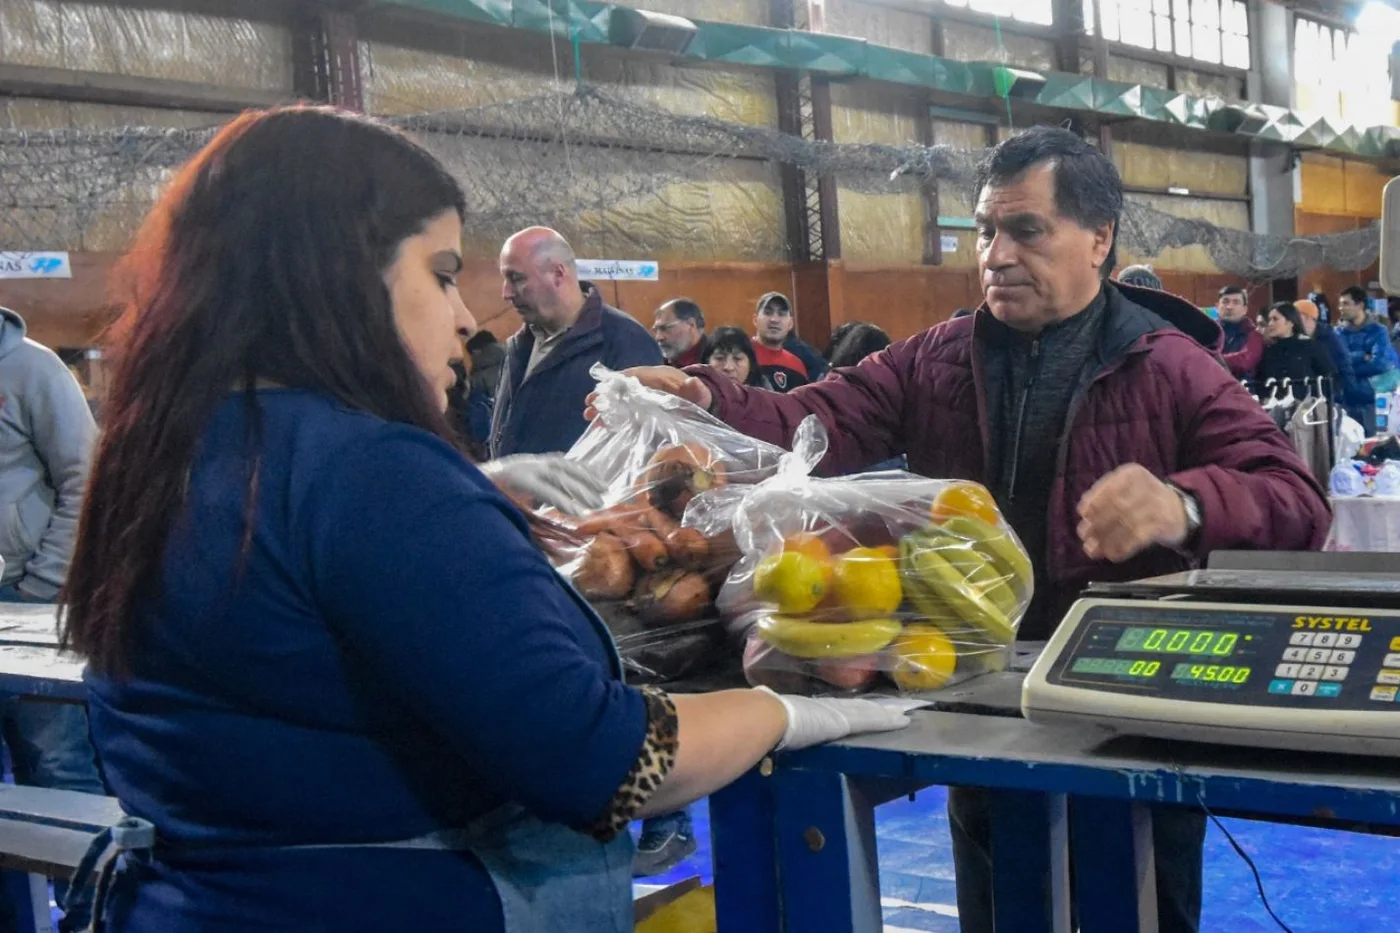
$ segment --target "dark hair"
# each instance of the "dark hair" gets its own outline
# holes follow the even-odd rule
[[[730,326],[725,326],[716,329],[710,337],[710,343],[704,354],[702,362],[708,364],[715,353],[738,351],[743,353],[749,358],[750,368],[746,384],[753,386],[763,385],[763,379],[751,339],[743,329]]]
[[[1138,264],[1125,267],[1117,278],[1119,282],[1126,285],[1162,291],[1164,287],[1160,278],[1150,266]]]
[[[231,122],[176,175],[144,223],[118,275],[127,292],[115,329],[116,365],[65,592],[61,643],[87,657],[94,670],[119,677],[129,671],[137,597],[154,592],[171,523],[183,505],[187,474],[211,415],[230,392],[241,391],[248,413],[244,555],[251,544],[258,485],[261,433],[256,391],[259,382],[320,391],[350,408],[448,437],[452,430],[399,335],[384,274],[402,242],[446,210],[466,216],[462,190],[434,156],[387,125],[326,107],[287,107],[243,114]]]
[[[1237,295],[1247,300],[1248,294],[1244,287],[1237,285],[1227,285],[1222,287],[1218,296],[1222,298],[1231,295]]]
[[[1072,131],[1058,127],[1036,126],[997,145],[977,167],[973,185],[977,199],[988,185],[1005,185],[1035,167],[1047,163],[1053,164],[1056,209],[1084,229],[1094,230],[1111,223],[1114,229],[1110,249],[1101,271],[1105,279],[1116,264],[1116,244],[1123,206],[1123,188],[1120,176],[1111,159]]]
[[[892,342],[888,334],[876,325],[864,322],[855,322],[833,347],[829,362],[832,367],[854,366],[867,357],[889,346]]]
[[[488,346],[498,343],[498,339],[491,331],[483,329],[479,331],[468,340],[466,345],[469,352],[476,352]]]
[[[964,307],[958,309],[951,315],[950,320],[956,320],[964,317],[971,316],[974,312],[970,309]]]
[[[1270,306],[1269,311],[1278,313],[1292,325],[1296,337],[1305,333],[1301,314],[1292,302],[1279,302]]]
[[[826,349],[823,353],[823,358],[829,363],[836,348],[845,336],[852,330],[860,324],[860,322],[848,321],[839,325],[832,330],[827,345]]]
[[[1359,286],[1353,285],[1342,290],[1339,295],[1343,296],[1350,297],[1353,302],[1369,308],[1367,291]]]
[[[678,298],[665,303],[657,310],[670,309],[678,320],[692,321],[702,332],[706,326],[703,311],[697,303],[687,298]]]

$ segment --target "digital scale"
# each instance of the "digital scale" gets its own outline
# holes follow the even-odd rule
[[[1073,606],[1026,677],[1020,697],[1023,715],[1036,723],[1092,723],[1124,734],[1236,745],[1400,757],[1400,573],[1354,574],[1301,571],[1208,569],[1123,584],[1095,585]],[[1391,556],[1392,566],[1400,567],[1400,556]]]

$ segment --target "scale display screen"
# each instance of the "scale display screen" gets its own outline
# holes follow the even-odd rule
[[[1384,703],[1395,709],[1400,686],[1400,619],[1373,614],[1285,613],[1242,605],[1230,611],[1208,610],[1185,603],[1091,604],[1073,623],[1056,658],[1045,673],[1047,683],[1146,697],[1261,706],[1374,710]]]
[[[1192,628],[1130,627],[1125,629],[1114,648],[1116,652],[1131,651],[1174,654],[1203,655],[1221,657],[1230,656],[1240,639],[1236,632]]]

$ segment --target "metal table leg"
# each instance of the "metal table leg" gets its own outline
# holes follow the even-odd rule
[[[12,870],[4,870],[0,879],[3,884],[15,917],[17,933],[55,933],[49,902],[48,879],[44,876]]]
[[[880,898],[874,820],[874,798],[857,781],[836,773],[794,770],[779,772],[774,779],[776,790],[777,840],[783,929],[789,933],[820,930],[824,933],[880,933],[883,926]]]
[[[718,933],[780,933],[778,881],[772,779],[763,777],[756,769],[710,797],[710,822],[716,886],[715,890]]]

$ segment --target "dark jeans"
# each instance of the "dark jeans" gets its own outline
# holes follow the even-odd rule
[[[102,795],[106,794],[91,741],[86,708],[80,705],[10,697],[0,700],[0,733],[9,751],[17,784]],[[8,933],[16,928],[15,908],[0,885],[0,933]],[[0,602],[39,604],[45,602],[25,595],[11,585],[0,589]],[[76,905],[64,927],[70,929],[86,924],[86,905]],[[55,886],[59,902],[63,902],[67,885],[61,880]]]
[[[1202,889],[1202,860],[1206,823],[1204,812],[1176,807],[1163,807],[1152,809],[1159,933],[1195,933],[1199,930]],[[964,933],[993,933],[992,876],[988,791],[980,788],[949,787],[948,804],[955,869],[960,930]]]

